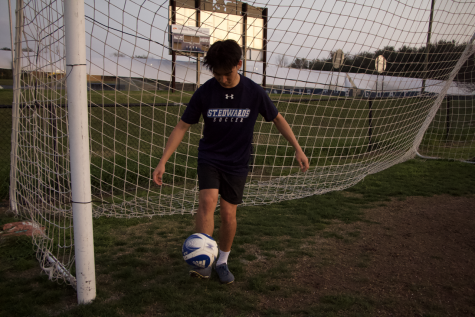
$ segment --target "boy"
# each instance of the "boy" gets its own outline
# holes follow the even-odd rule
[[[303,173],[309,168],[308,160],[298,143],[290,127],[262,88],[251,80],[237,73],[242,65],[242,50],[234,40],[216,41],[210,48],[204,60],[204,64],[212,73],[214,77],[201,86],[193,95],[181,119],[170,135],[160,161],[153,174],[153,181],[161,186],[166,162],[177,148],[191,125],[199,122],[200,116],[204,118],[204,132],[199,144],[198,165],[199,195],[199,205],[195,220],[196,232],[203,233],[212,236],[214,229],[214,212],[220,195],[220,209],[221,225],[219,233],[219,256],[215,268],[221,283],[229,284],[235,280],[227,265],[227,261],[237,228],[236,213],[237,205],[241,203],[248,170],[254,126],[259,113],[268,121],[273,121],[279,131],[296,150],[295,157]],[[192,268],[190,272],[191,276],[209,278],[212,268]]]

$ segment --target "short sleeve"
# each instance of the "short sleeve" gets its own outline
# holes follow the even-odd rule
[[[265,90],[260,87],[259,87],[261,91],[261,101],[259,107],[259,112],[264,118],[267,122],[269,122],[273,120],[277,117],[278,113],[278,111],[276,107],[268,95],[265,91]]]
[[[193,95],[190,100],[181,118],[181,120],[188,124],[194,124],[198,123],[201,115],[201,98],[199,97],[200,93],[200,90],[197,90]]]

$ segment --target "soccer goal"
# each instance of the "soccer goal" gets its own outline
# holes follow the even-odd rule
[[[302,174],[295,163],[293,150],[274,127],[260,118],[255,127],[250,173],[245,188],[244,205],[267,204],[345,189],[359,182],[367,176],[419,155],[472,162],[475,157],[475,99],[474,65],[475,3],[448,1],[380,1],[367,4],[363,1],[295,1],[153,0],[145,1],[123,0],[28,1],[16,0],[13,121],[10,198],[13,212],[38,225],[33,240],[41,266],[51,279],[77,286],[79,302],[90,302],[95,296],[92,218],[104,216],[126,218],[195,213],[198,195],[196,161],[203,123],[193,125],[168,163],[163,186],[154,186],[150,177],[162,154],[167,138],[178,121],[194,91],[213,75],[200,65],[208,46],[217,40],[234,38],[243,49],[244,67],[242,73],[262,86],[289,123],[310,161],[310,170]]]

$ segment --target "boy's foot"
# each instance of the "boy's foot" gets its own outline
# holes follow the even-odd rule
[[[210,266],[206,268],[192,267],[191,268],[189,272],[191,277],[195,277],[203,279],[206,279],[210,277],[212,271],[212,267],[210,264]]]
[[[222,284],[229,284],[234,282],[234,277],[232,273],[229,270],[227,263],[225,263],[215,267],[215,269],[218,275],[219,279]]]

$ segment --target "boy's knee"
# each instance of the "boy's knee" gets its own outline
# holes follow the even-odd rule
[[[207,207],[212,206],[216,206],[217,202],[217,201],[214,197],[210,196],[205,196],[207,197],[203,197],[200,202],[201,203]]]
[[[221,222],[224,224],[231,224],[236,222],[236,214],[234,213],[229,213],[223,212],[225,213],[221,213]]]
[[[215,196],[214,193],[200,193],[199,203],[200,209],[205,209],[203,210],[211,211],[214,213],[217,203],[217,198],[218,200],[217,193]]]

